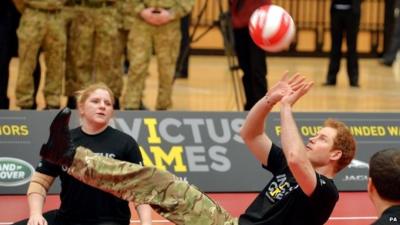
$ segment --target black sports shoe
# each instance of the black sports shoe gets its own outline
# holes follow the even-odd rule
[[[378,62],[382,65],[384,66],[391,67],[393,63],[393,61],[383,58],[380,58]]]
[[[69,126],[69,122],[71,114],[71,110],[67,107],[59,112],[53,120],[50,127],[50,133],[49,138],[46,144],[42,145],[40,152],[41,157],[46,160],[52,163],[59,165],[70,166],[72,163],[76,148],[73,143],[70,135]]]

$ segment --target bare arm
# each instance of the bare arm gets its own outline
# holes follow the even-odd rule
[[[56,178],[37,172],[35,172],[32,177],[27,193],[28,202],[30,213],[29,219],[27,225],[47,225],[47,222],[43,216],[43,208],[48,189],[52,184]]]
[[[285,72],[281,80],[276,84],[268,91],[267,95],[257,102],[249,112],[240,132],[241,136],[251,152],[256,158],[259,161],[264,165],[267,165],[269,152],[272,146],[272,142],[265,132],[265,122],[274,105],[281,100],[285,93],[291,90],[292,88],[290,84],[291,80],[289,80],[287,72]]]
[[[271,98],[267,95],[257,102],[249,112],[245,121],[242,127],[241,126],[240,134],[245,143],[248,147],[251,152],[256,158],[259,161],[264,165],[267,165],[269,152],[273,143],[264,131],[265,129],[265,121],[276,102],[272,102]]]
[[[32,193],[28,195],[28,201],[30,212],[29,220],[27,224],[30,225],[47,225],[47,222],[43,216],[43,205],[44,207],[45,198],[43,195],[36,193]]]
[[[292,113],[292,105],[310,89],[313,83],[309,82],[307,83],[303,83],[298,89],[291,92],[281,99],[281,105],[281,136],[282,148],[290,169],[294,176],[297,182],[305,194],[309,196],[312,194],[315,189],[317,182],[314,169],[306,154],[306,149],[300,134],[299,134],[297,126]]]
[[[140,204],[142,205],[137,205],[136,208],[137,211],[141,222],[141,225],[151,225],[152,223],[152,209],[150,205],[146,204]]]

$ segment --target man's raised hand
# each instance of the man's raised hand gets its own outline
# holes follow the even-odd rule
[[[306,81],[304,76],[302,77],[305,79],[300,80],[298,79],[293,81],[291,85],[292,89],[291,91],[285,92],[285,94],[281,99],[281,103],[283,104],[294,105],[297,101],[299,99],[303,96],[310,90],[314,83],[313,81]]]
[[[269,90],[267,93],[266,97],[274,104],[280,101],[283,97],[289,93],[295,92],[296,91],[302,87],[306,82],[306,77],[297,73],[290,77],[289,78],[288,71],[285,71],[281,79],[271,88]]]

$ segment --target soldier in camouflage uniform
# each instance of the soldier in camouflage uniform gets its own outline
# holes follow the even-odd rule
[[[172,106],[172,86],[176,62],[179,51],[179,45],[181,37],[180,28],[180,18],[188,14],[194,4],[194,0],[131,0],[133,10],[132,14],[131,27],[128,39],[128,55],[130,66],[128,74],[126,95],[124,96],[125,108],[134,110],[139,109],[142,97],[150,60],[154,48],[157,58],[159,78],[159,85],[156,106],[156,110],[166,110]]]
[[[44,95],[46,102],[46,108],[59,108],[62,88],[62,81],[65,70],[64,68],[65,60],[66,36],[65,23],[62,13],[62,8],[66,0],[25,0],[25,7],[17,32],[19,43],[19,69],[16,90],[17,105],[21,108],[31,108],[34,103],[33,95],[34,89],[33,74],[37,61],[39,48],[45,52],[46,74],[46,79],[44,87]]]
[[[114,93],[117,101],[121,94],[122,86],[122,74],[115,70],[117,61],[115,45],[118,38],[118,30],[119,24],[116,0],[73,0],[74,17],[72,20],[69,32],[68,52],[66,80],[66,95],[69,96],[69,100],[73,100],[72,96],[74,96],[75,92],[95,82],[102,82],[108,85]]]

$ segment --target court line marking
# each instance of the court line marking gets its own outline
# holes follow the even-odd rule
[[[374,216],[361,216],[359,217],[330,217],[329,220],[375,220],[378,218]]]

